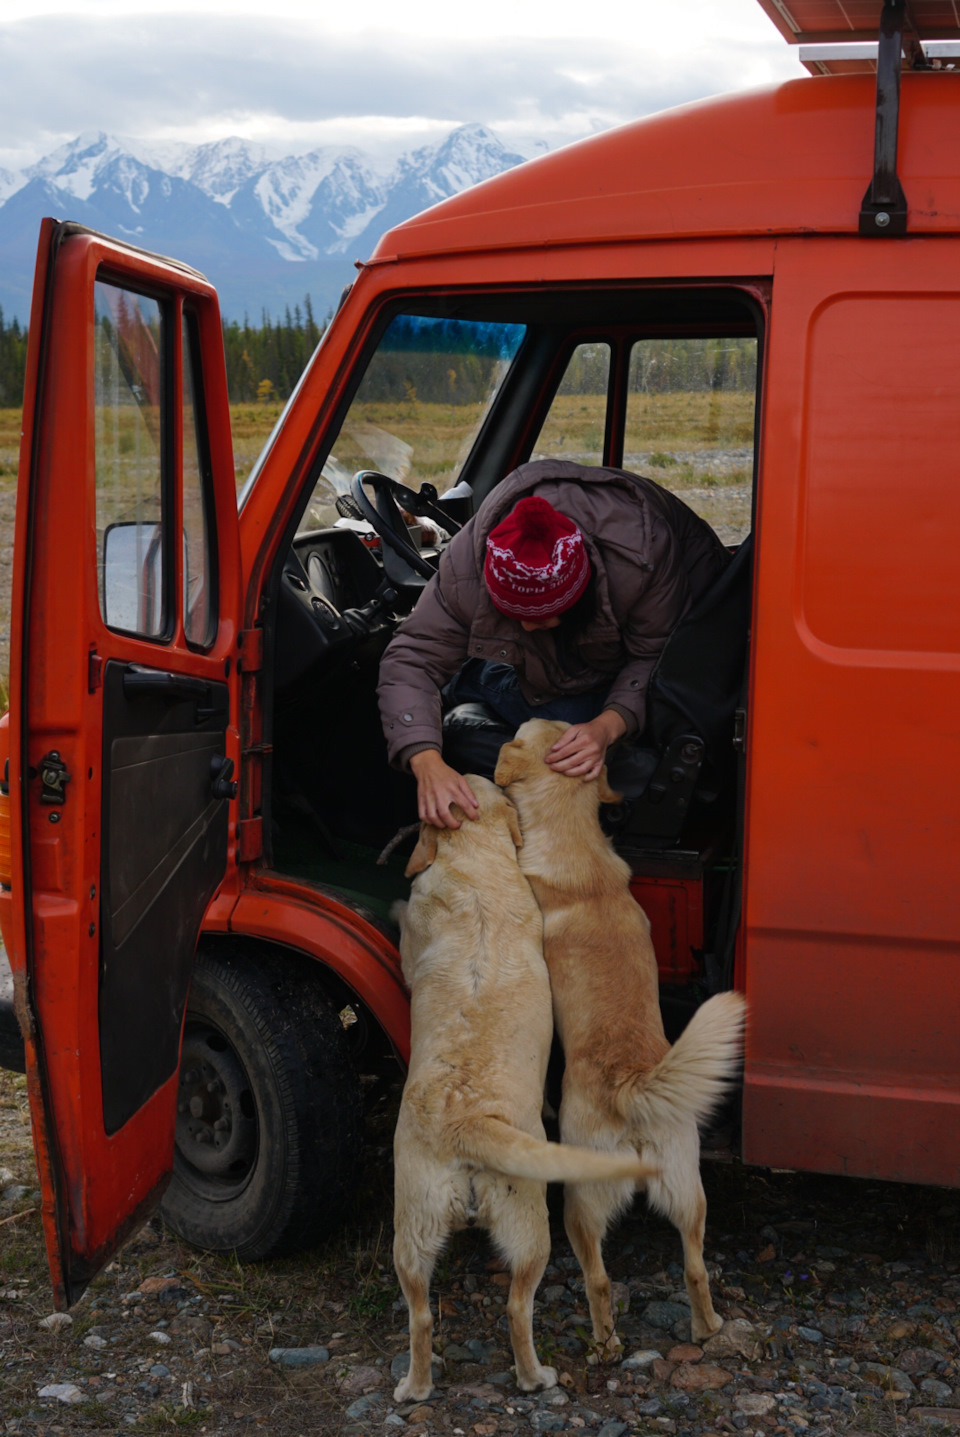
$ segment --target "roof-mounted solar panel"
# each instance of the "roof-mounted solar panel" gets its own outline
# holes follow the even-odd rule
[[[875,72],[879,46],[877,42],[866,41],[837,44],[800,44],[799,49],[800,62],[813,74],[843,74]],[[960,40],[923,40],[922,45],[923,56],[927,66],[940,69],[954,69],[960,67]],[[916,62],[902,51],[903,65],[911,66]]]
[[[762,8],[788,42],[799,45],[801,62],[815,74],[876,72],[873,176],[862,200],[857,231],[861,236],[894,238],[908,233],[908,204],[897,171],[901,78],[903,68],[929,72],[956,69],[960,46],[960,0],[758,0]]]
[[[813,73],[852,73],[876,70],[876,41],[882,0],[757,0],[761,7],[788,42],[801,46],[800,62]],[[937,51],[937,42],[960,42],[960,0],[908,0],[903,31],[903,65],[911,68],[919,62],[945,68],[957,58],[953,52]],[[863,53],[863,41],[874,40],[872,53]],[[830,54],[815,53],[823,47],[829,48]]]

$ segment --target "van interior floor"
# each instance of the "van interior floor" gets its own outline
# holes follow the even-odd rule
[[[390,916],[390,909],[395,900],[409,898],[410,882],[403,873],[414,843],[413,835],[388,857],[383,866],[377,863],[380,850],[339,838],[322,835],[309,819],[288,816],[274,839],[273,867],[277,873],[304,880],[342,895],[353,905],[365,908],[396,937],[397,929]]]

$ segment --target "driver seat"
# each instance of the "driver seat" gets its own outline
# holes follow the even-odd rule
[[[611,786],[623,795],[623,805],[610,816],[620,843],[648,847],[665,847],[677,842],[693,802],[711,804],[730,791],[736,775],[735,727],[737,710],[743,702],[752,596],[753,535],[748,535],[723,571],[686,614],[665,644],[649,682],[646,726],[639,739],[617,746],[609,756],[608,777]],[[513,731],[493,710],[481,703],[465,703],[452,708],[443,719],[443,756],[453,768],[492,777],[501,745],[513,737]]]

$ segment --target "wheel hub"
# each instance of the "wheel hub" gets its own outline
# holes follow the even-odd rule
[[[245,1182],[255,1162],[258,1144],[256,1110],[250,1083],[236,1052],[217,1030],[207,1025],[192,1024],[185,1031],[181,1061],[176,1130],[176,1142],[180,1157],[198,1175],[232,1189]]]

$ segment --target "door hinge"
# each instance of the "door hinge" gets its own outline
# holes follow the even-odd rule
[[[743,752],[745,748],[746,730],[746,708],[739,708],[735,710],[734,719],[734,728],[732,744],[735,750],[739,752]]]
[[[262,818],[258,816],[249,819],[240,820],[237,826],[237,862],[243,862],[252,861],[262,856],[263,849],[262,836]]]
[[[90,649],[88,653],[88,693],[92,694],[98,691],[102,685],[103,658],[97,653],[96,649]]]
[[[262,668],[263,654],[263,631],[260,627],[242,631],[239,637],[241,650],[238,667],[242,672],[247,673],[259,672]]]
[[[51,805],[63,805],[65,801],[65,785],[70,779],[70,775],[59,751],[53,750],[43,756],[40,762],[39,773],[41,786],[40,803]]]

